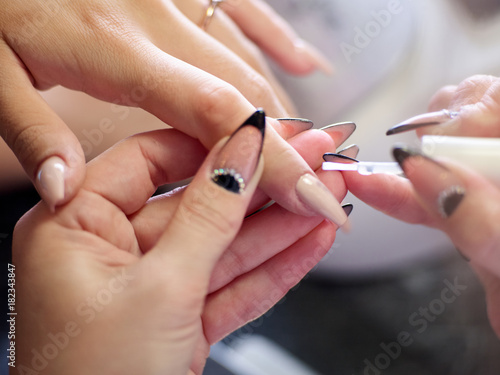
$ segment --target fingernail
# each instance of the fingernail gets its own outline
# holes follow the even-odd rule
[[[47,159],[41,166],[37,175],[38,190],[42,198],[48,205],[52,212],[54,212],[57,205],[64,199],[65,191],[65,174],[67,167],[63,160],[60,157],[54,156]]]
[[[331,162],[347,163],[354,162],[359,162],[358,160],[338,153],[325,153],[323,156],[324,161]]]
[[[348,221],[348,217],[337,200],[323,183],[316,177],[310,174],[306,174],[300,177],[296,185],[296,191],[301,200],[313,210],[317,213],[334,223],[340,227],[344,226]]]
[[[294,43],[295,52],[301,55],[310,63],[322,71],[327,75],[332,75],[334,71],[333,65],[329,61],[325,56],[314,47],[308,43],[301,39],[297,39]]]
[[[275,119],[280,122],[280,124],[289,128],[290,128],[290,130],[291,136],[295,135],[312,128],[314,124],[311,120],[299,118],[277,118],[279,119]]]
[[[394,157],[404,171],[406,176],[412,183],[416,191],[430,207],[444,218],[448,218],[456,211],[466,194],[466,190],[459,179],[447,168],[441,164],[415,150],[401,147],[396,147],[393,151]]]
[[[386,133],[386,135],[391,135],[398,134],[404,132],[409,131],[428,126],[440,125],[443,124],[448,123],[453,120],[459,116],[459,112],[449,111],[445,109],[439,111],[422,114],[411,118],[389,129]]]
[[[338,123],[330,125],[320,128],[320,130],[327,132],[335,141],[337,148],[341,145],[353,134],[356,129],[356,124],[352,122],[341,122],[343,123]]]
[[[358,155],[360,150],[358,145],[354,144],[353,144],[337,152],[338,154],[346,156],[351,158],[356,159]]]
[[[211,178],[218,185],[229,191],[236,193],[243,193],[247,183],[253,176],[259,161],[265,134],[265,113],[261,110],[257,110],[254,114],[247,119],[232,135],[221,150],[214,163],[214,169]]]
[[[342,209],[343,209],[347,217],[349,217],[352,212],[354,207],[353,204],[347,203],[349,204],[346,204],[342,205]],[[350,227],[350,222],[348,221],[342,228],[344,232],[349,232],[351,228]]]

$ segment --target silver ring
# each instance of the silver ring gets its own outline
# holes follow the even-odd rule
[[[200,27],[204,30],[206,30],[211,20],[214,15],[215,11],[219,4],[223,2],[225,0],[210,0],[210,2],[207,8],[204,16],[201,23]]]

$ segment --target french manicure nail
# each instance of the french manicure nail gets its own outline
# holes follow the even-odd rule
[[[65,174],[67,167],[63,160],[59,157],[53,156],[44,161],[41,166],[37,175],[37,179],[39,191],[42,198],[48,205],[52,212],[54,212],[57,205],[64,199],[65,193]]]
[[[259,161],[260,156],[264,139],[266,119],[265,121],[265,113],[261,110],[257,110],[254,114],[247,119],[232,135],[220,151],[214,162],[214,169],[211,176],[213,182],[227,190],[236,193],[243,193],[248,182],[253,176]]]
[[[280,122],[280,124],[291,128],[291,132],[292,136],[300,133],[307,130],[311,129],[314,125],[312,121],[307,119],[299,118],[277,118],[279,119],[275,119]]]
[[[300,177],[296,185],[296,190],[298,195],[302,201],[317,213],[326,218],[340,227],[346,225],[348,221],[348,217],[337,200],[323,183],[316,177],[308,173]]]
[[[397,134],[408,131],[414,130],[422,127],[438,125],[446,123],[458,117],[460,113],[443,109],[444,110],[433,112],[427,113],[416,116],[406,120],[399,124],[389,129],[386,133],[386,135],[392,135]]]
[[[466,194],[466,190],[460,180],[445,166],[422,154],[418,151],[400,147],[396,147],[393,151],[394,157],[401,167],[417,192],[424,200],[428,204],[444,218],[448,218],[456,211]]]
[[[346,204],[342,205],[342,209],[343,209],[347,217],[349,217],[352,212],[354,207],[353,204],[347,203],[349,204]],[[342,227],[342,231],[346,233],[348,233],[351,229],[350,225],[350,221],[349,221]]]
[[[294,47],[296,52],[302,55],[308,61],[327,75],[332,75],[334,71],[333,65],[329,62],[327,58],[313,46],[301,39],[299,39],[294,42]]]
[[[325,153],[323,156],[324,161],[328,162],[347,163],[353,162],[357,163],[360,162],[356,159],[337,153]]]
[[[356,129],[356,124],[352,122],[341,122],[343,123],[338,123],[330,125],[320,128],[320,130],[327,132],[335,141],[337,148],[341,145],[353,134]]]
[[[346,156],[351,158],[356,159],[358,155],[360,150],[358,145],[354,144],[349,146],[348,146],[341,150],[337,152],[338,154]]]

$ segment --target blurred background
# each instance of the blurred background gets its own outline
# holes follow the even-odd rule
[[[401,223],[376,212],[349,194],[344,201],[355,204],[352,219],[353,230],[348,234],[339,233],[334,246],[322,262],[271,311],[213,347],[204,375],[402,374],[496,375],[500,373],[500,342],[493,334],[487,320],[483,291],[476,278],[445,236],[431,229]],[[318,128],[335,122],[352,121],[357,123],[357,130],[344,146],[354,143],[360,146],[359,160],[389,161],[392,144],[401,142],[413,144],[417,141],[413,134],[385,137],[385,130],[407,118],[426,111],[429,99],[442,85],[455,84],[474,73],[500,75],[500,0],[268,0],[271,6],[284,16],[301,36],[324,52],[336,68],[335,74],[329,78],[319,73],[308,77],[291,77],[275,69],[277,76],[294,100],[302,117],[312,119]],[[109,104],[96,102],[82,94],[55,89],[43,94],[64,120],[82,113],[77,135],[89,156],[99,153],[128,134],[118,113],[111,112]],[[37,193],[26,184],[17,184],[0,190],[0,249],[3,263],[9,262],[13,226],[18,218],[38,201]],[[141,111],[132,110],[125,118],[129,123],[148,123],[151,129],[163,127],[157,119]],[[16,163],[12,155],[0,153],[0,170],[7,170]],[[103,119],[111,121],[113,131],[105,132],[98,126]],[[18,172],[2,174],[2,186],[8,186],[5,175],[19,180]],[[455,298],[449,304],[441,296],[446,288]],[[5,356],[0,356],[1,369],[7,369]],[[7,334],[1,334],[0,341],[5,344]]]

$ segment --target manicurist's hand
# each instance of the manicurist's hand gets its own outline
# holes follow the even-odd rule
[[[97,98],[119,104],[140,107],[152,113],[169,125],[201,141],[209,149],[222,137],[230,134],[259,107],[264,107],[273,117],[288,117],[292,109],[264,66],[256,48],[250,48],[252,38],[261,46],[262,34],[244,36],[253,21],[248,21],[233,38],[219,42],[216,35],[224,35],[221,30],[239,29],[242,17],[235,4],[224,4],[232,18],[226,16],[220,8],[206,31],[197,25],[205,13],[207,4],[191,0],[190,16],[184,5],[182,12],[172,1],[95,1],[81,0],[69,2],[61,0],[38,1],[14,1],[6,3],[0,15],[0,61],[2,68],[0,72],[0,134],[15,154],[46,203],[53,209],[73,198],[84,181],[85,171],[84,155],[76,137],[44,101],[35,89],[43,89],[58,85],[85,92]],[[268,195],[294,212],[305,214],[316,213],[298,197],[295,186],[301,176],[312,171],[293,149],[282,140],[277,133],[270,132],[263,152],[268,160],[260,184]],[[258,19],[272,25],[278,20],[263,4],[255,5],[242,1],[240,6],[264,16]],[[309,60],[311,55],[295,48],[290,53]],[[319,64],[312,62],[307,68],[296,66],[298,72],[311,70]],[[270,52],[280,43],[268,43],[265,51]],[[291,163],[298,166],[292,170],[286,167]],[[214,37],[208,33],[214,25]]]
[[[488,312],[491,324],[496,333],[500,337],[500,225],[500,188],[491,181],[475,171],[448,159],[433,160],[410,148],[399,147],[394,149],[394,157],[401,165],[408,179],[385,175],[364,176],[348,172],[344,173],[345,180],[350,191],[370,205],[396,218],[407,222],[427,225],[444,231],[464,257],[470,259],[470,263],[484,285],[487,296]],[[422,134],[432,134],[461,136],[498,137],[500,133],[500,82],[498,78],[487,76],[473,76],[457,86],[449,86],[440,90],[431,100],[430,111],[445,109],[458,112],[458,117],[442,125],[426,127],[418,130]]]
[[[245,219],[246,214],[255,211],[268,198],[256,189],[265,161],[260,160],[264,123],[263,113],[256,112],[232,136],[217,143],[208,155],[200,142],[176,130],[170,129],[137,135],[124,141],[91,162],[82,188],[71,202],[57,208],[54,214],[45,204],[39,204],[22,218],[15,231],[13,249],[13,260],[16,267],[18,327],[16,335],[16,370],[47,374],[109,373],[130,374],[201,374],[210,344],[263,313],[282,297],[331,248],[337,227],[319,217],[305,217],[294,214],[275,204]],[[293,145],[315,171],[320,168],[322,155],[333,142],[341,142],[340,132],[307,131],[294,135],[292,131],[284,129]],[[150,199],[157,186],[193,175],[198,170],[189,187]],[[341,199],[346,193],[341,174],[317,171],[323,182]]]

